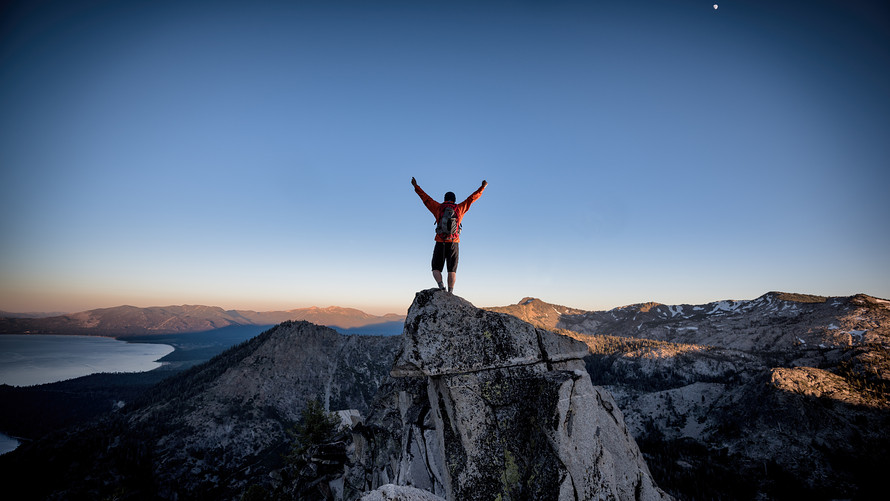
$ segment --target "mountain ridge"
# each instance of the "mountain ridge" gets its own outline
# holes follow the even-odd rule
[[[29,314],[0,311],[0,334],[40,334],[129,335],[171,334],[207,331],[235,325],[252,325],[271,326],[287,321],[305,320],[320,325],[326,325],[342,329],[359,329],[374,325],[405,321],[405,315],[390,313],[376,316],[355,308],[337,306],[296,308],[287,310],[258,311],[246,309],[226,309],[216,306],[183,304],[175,305],[142,307],[123,305],[62,314]],[[672,318],[682,311],[688,316],[709,306],[707,312],[716,308],[729,311],[743,305],[767,298],[802,304],[823,304],[831,300],[846,299],[859,297],[869,302],[890,305],[890,301],[860,293],[852,296],[819,296],[806,294],[770,291],[752,300],[724,299],[698,305],[683,304],[671,305],[652,301],[621,306],[606,310],[589,310],[550,303],[534,297],[525,297],[514,305],[485,307],[490,311],[508,313],[545,328],[572,328],[556,325],[561,321],[577,325],[582,317],[601,323],[606,313],[644,314],[652,312],[670,312]],[[586,330],[595,329],[589,321]]]
[[[235,325],[275,325],[283,322],[304,320],[320,325],[325,325],[345,329],[353,329],[405,320],[403,315],[391,314],[373,315],[357,309],[336,306],[299,308],[288,310],[259,311],[249,310],[226,310],[218,306],[192,305],[179,305],[140,307],[126,305],[88,310],[69,314],[40,318],[31,318],[0,316],[0,334],[70,334],[110,336],[131,335],[174,334],[209,331]]]
[[[792,348],[806,349],[811,348],[852,347],[870,343],[890,343],[890,301],[863,294],[848,296],[818,296],[772,291],[750,300],[723,300],[697,305],[669,305],[652,302],[617,307],[610,310],[587,311],[551,304],[535,298],[524,298],[516,304],[485,309],[511,314],[543,328],[567,330],[589,335],[609,335],[747,350],[764,350]]]

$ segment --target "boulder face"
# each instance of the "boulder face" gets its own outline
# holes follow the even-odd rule
[[[479,309],[461,298],[434,289],[418,292],[408,313],[403,334],[402,347],[391,372],[393,376],[438,376],[470,373],[493,369],[553,363],[581,359],[589,353],[587,345],[580,341],[535,327],[512,316]]]
[[[582,359],[589,351],[582,342],[535,327],[509,315],[478,309],[463,299],[435,289],[419,292],[408,312],[400,350],[391,373],[397,380],[384,392],[356,439],[357,466],[348,482],[357,488],[371,489],[390,483],[419,488],[451,500],[536,499],[582,500],[591,499],[664,499],[668,497],[656,486],[611,394],[592,385]]]

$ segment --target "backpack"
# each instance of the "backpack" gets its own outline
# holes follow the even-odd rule
[[[459,234],[462,226],[458,223],[458,221],[456,210],[456,204],[450,203],[442,203],[440,211],[440,215],[436,227],[436,234],[444,238],[452,238]]]

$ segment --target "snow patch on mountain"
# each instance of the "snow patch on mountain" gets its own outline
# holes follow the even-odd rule
[[[706,314],[711,315],[721,312],[731,312],[736,310],[745,303],[741,302],[738,302],[731,300],[726,300],[715,303],[710,303],[713,305],[712,310]]]

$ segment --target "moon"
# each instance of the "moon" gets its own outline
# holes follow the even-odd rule
[[[713,6],[714,10],[717,10],[718,8],[718,4],[714,4]]]

